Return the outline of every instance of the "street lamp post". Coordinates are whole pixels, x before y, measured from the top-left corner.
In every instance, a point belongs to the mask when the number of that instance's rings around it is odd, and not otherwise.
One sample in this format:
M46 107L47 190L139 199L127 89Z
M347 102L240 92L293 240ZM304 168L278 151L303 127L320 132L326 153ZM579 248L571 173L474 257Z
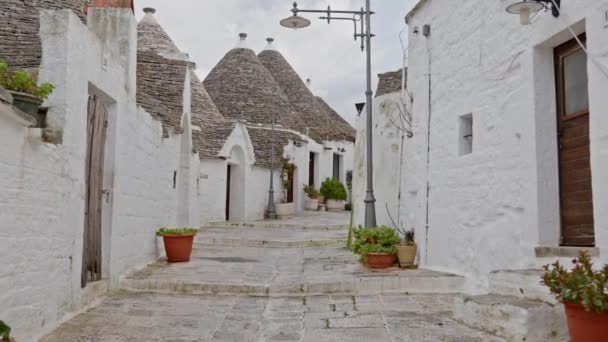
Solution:
M366 108L367 120L366 125L367 129L367 188L365 201L365 227L375 227L376 223L375 198L373 188L373 142L372 97L373 93L372 89L371 68L371 39L374 35L371 32L371 15L375 14L370 9L371 0L366 0L366 8L358 11L341 11L333 10L328 6L327 10L307 10L299 9L295 1L292 10L293 16L286 18L281 21L281 25L288 28L298 29L307 27L311 24L310 20L299 16L298 13L325 13L320 19L327 20L329 24L333 20L348 20L354 22L355 31L354 36L355 40L361 38L361 46L362 50L366 50L367 56ZM352 15L352 18L348 17L334 17L335 14L346 15ZM361 23L361 31L357 34L357 22Z
M272 97L272 112L271 147L271 161L270 180L269 193L267 213L267 219L276 219L276 212L274 198L274 184L273 186L274 178L274 169L275 147L275 102L276 100L274 94Z

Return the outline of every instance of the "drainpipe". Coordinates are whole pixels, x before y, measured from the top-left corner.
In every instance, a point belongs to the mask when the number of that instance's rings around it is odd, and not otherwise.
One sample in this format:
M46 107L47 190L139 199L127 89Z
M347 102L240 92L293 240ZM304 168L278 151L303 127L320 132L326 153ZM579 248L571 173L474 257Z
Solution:
M430 25L425 25L423 29L423 34L427 39L428 70L428 111L427 134L427 159L426 182L426 207L425 230L425 264L428 263L428 245L429 247L428 239L430 224L429 226L430 198L430 191L431 187L430 178L430 162L431 140L431 129L432 107L432 65L431 52L429 44L429 39L431 31Z

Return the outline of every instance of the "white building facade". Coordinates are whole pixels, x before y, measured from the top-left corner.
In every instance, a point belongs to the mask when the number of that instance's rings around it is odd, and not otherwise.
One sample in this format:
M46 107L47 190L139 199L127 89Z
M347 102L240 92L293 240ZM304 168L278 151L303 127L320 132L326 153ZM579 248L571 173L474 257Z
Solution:
M419 263L425 267L467 275L471 292L487 290L490 271L534 269L559 257L570 257L583 248L604 262L608 259L608 142L608 19L608 1L563 0L559 18L552 17L551 12L542 12L533 17L531 25L521 26L518 18L504 11L511 3L503 1L471 1L423 0L408 14L409 38L408 88L413 97L414 137L405 144L401 219L407 227L414 227L419 248ZM586 47L588 56L576 40L575 35Z

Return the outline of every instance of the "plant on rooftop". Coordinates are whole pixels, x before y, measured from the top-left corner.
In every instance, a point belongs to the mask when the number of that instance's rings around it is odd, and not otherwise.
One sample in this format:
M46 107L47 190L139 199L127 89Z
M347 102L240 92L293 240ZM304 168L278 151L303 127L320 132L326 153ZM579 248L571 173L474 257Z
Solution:
M49 83L45 83L38 85L35 79L31 75L31 74L24 70L18 70L11 74L8 70L9 68L8 64L4 61L0 59L0 85L9 91L25 93L32 95L41 100L47 99L54 90L54 86Z
M43 101L48 98L55 88L51 83L45 83L38 85L35 79L31 74L24 70L18 70L12 73L9 72L9 65L4 61L0 59L0 86L11 92L13 99L13 105L25 113L36 116Z
M156 232L156 236L162 237L168 262L186 262L190 260L194 237L198 232L199 230L195 228L169 228L163 227Z
M361 261L371 268L385 268L390 267L394 263L397 252L397 246L399 238L395 229L383 226L374 228L365 228L361 227L353 231L354 241L352 245L352 251L359 256Z
M10 326L8 326L5 322L1 321L0 322L0 341L3 342L11 342L10 334L11 330Z
M565 305L572 342L585 341L591 341L598 336L608 336L608 264L600 270L594 270L590 255L585 251L581 251L578 258L572 261L574 266L570 271L558 262L544 266L544 272L541 283L549 288L550 292L561 302Z

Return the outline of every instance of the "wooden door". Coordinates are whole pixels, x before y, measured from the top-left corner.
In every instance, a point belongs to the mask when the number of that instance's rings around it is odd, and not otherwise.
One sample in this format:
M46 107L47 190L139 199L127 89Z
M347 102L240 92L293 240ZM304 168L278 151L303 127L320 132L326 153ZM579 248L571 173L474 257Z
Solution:
M226 196L225 211L225 215L226 221L230 221L230 205L231 199L230 201L231 183L231 166L230 163L227 167L226 189Z
M85 211L83 257L81 280L81 286L85 287L88 281L99 281L102 277L102 218L103 184L105 149L106 134L108 122L108 108L95 96L90 96L88 102L87 119L88 117L87 130L87 151L85 169Z
M337 154L334 154L333 157L333 178L339 181L341 181L340 172L341 156Z
M288 178L287 193L287 202L289 203L293 203L294 201L294 177L295 167L289 167L287 173Z
M309 166L309 186L315 186L315 153L313 152L310 153Z
M575 39L560 46L555 49L556 82L557 86L558 130L561 220L561 243L565 246L595 246L593 205L592 194L592 177L590 164L589 113L587 68L587 55ZM586 43L586 35L579 36L581 42Z

